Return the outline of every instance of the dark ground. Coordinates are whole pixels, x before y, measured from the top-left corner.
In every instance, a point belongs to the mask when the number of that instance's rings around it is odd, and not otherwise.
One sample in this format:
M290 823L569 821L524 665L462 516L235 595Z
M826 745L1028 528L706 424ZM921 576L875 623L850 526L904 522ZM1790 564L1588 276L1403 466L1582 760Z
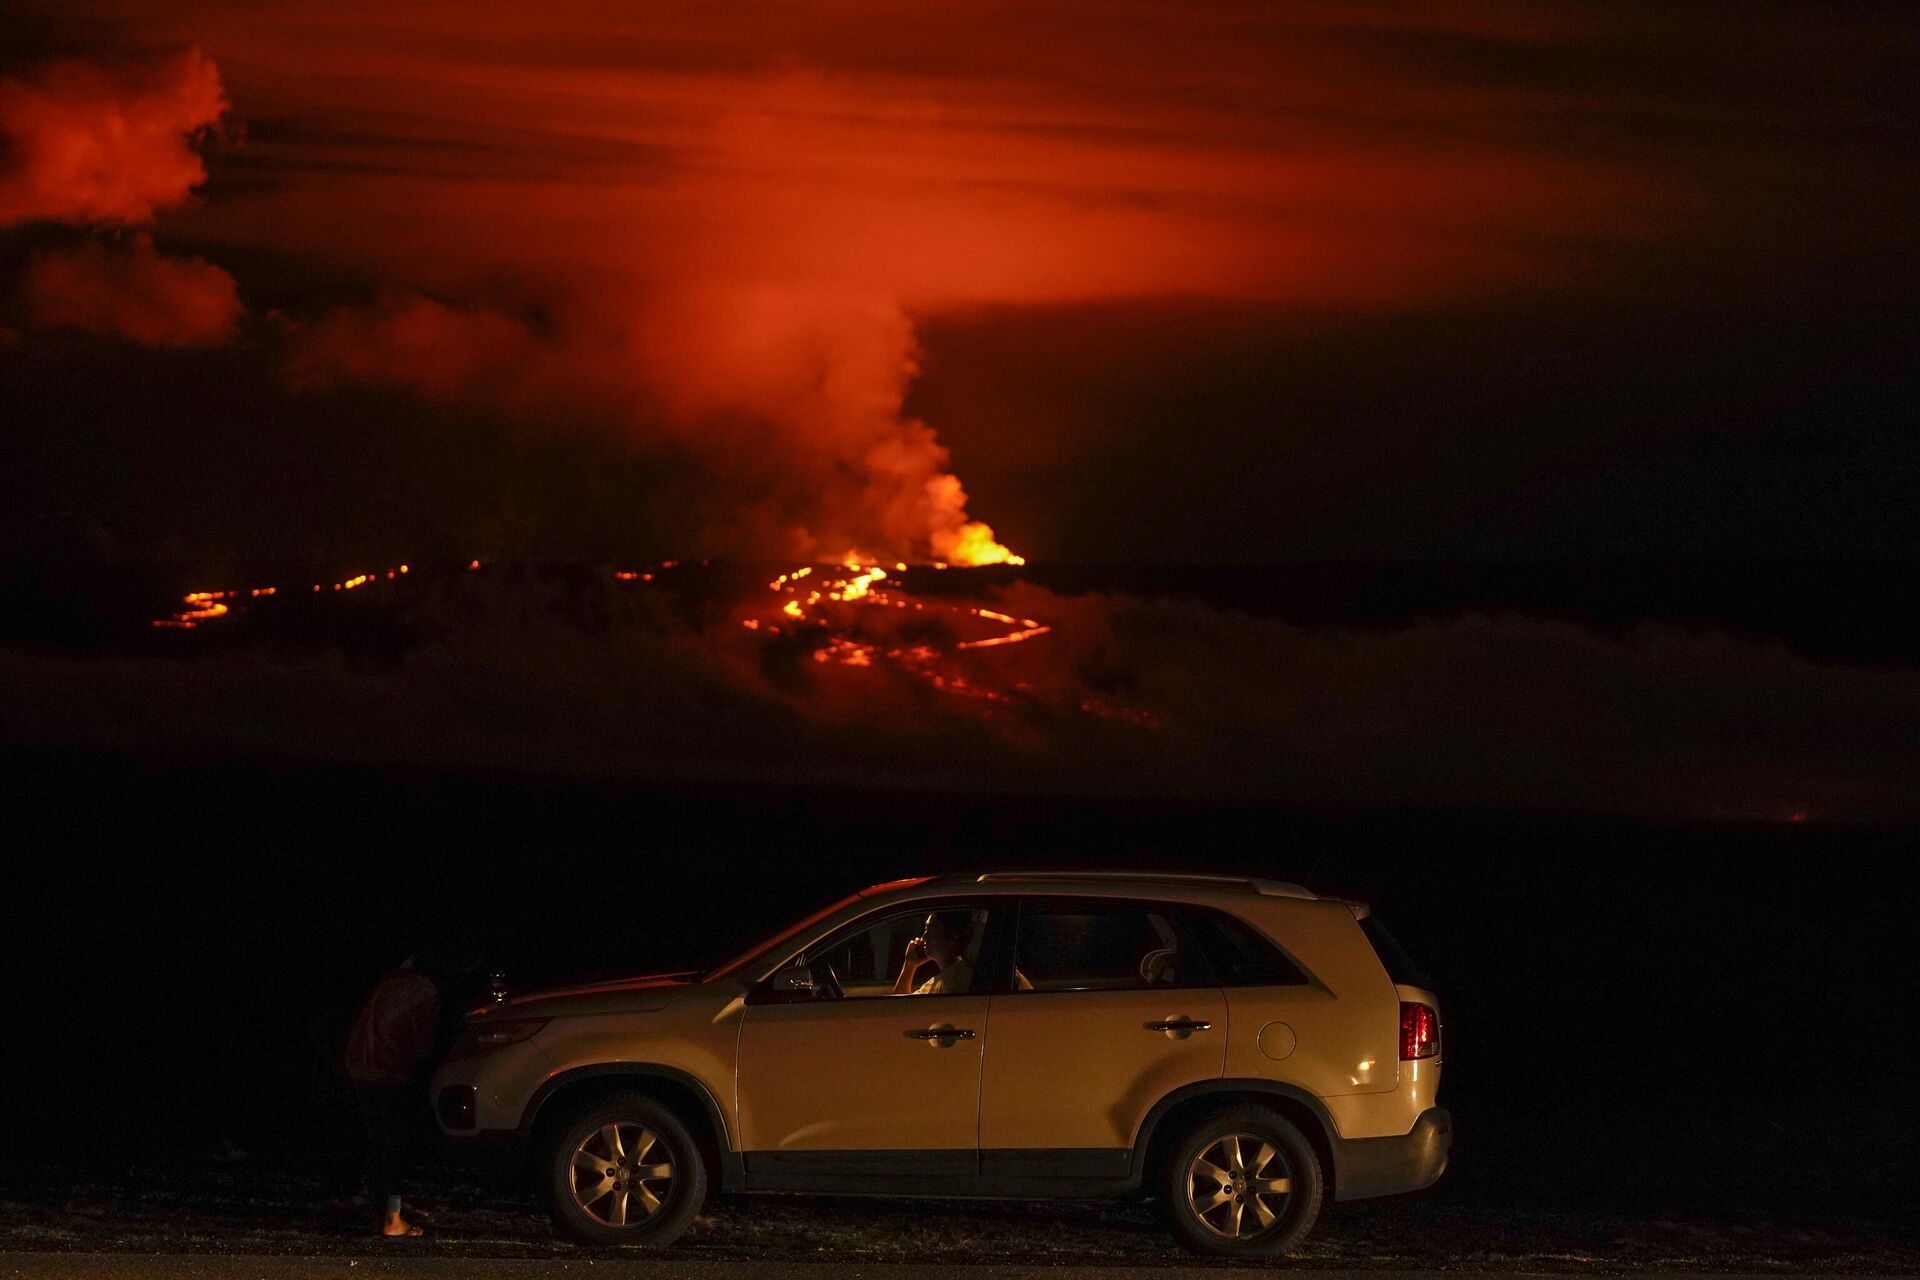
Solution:
M1166 802L684 789L228 763L172 768L85 755L14 752L5 762L10 962L0 1241L12 1248L338 1253L365 1250L358 1223L325 1215L340 1117L326 1108L309 1035L315 1017L428 934L471 938L520 981L580 970L676 968L709 961L848 888L888 877L960 866L1177 862L1256 870L1370 898L1431 973L1448 1013L1445 1100L1457 1119L1456 1163L1437 1192L1409 1203L1334 1208L1303 1260L1337 1266L1916 1270L1916 1102L1898 1084L1915 992L1908 915L1893 874L1911 857L1912 833L1795 827L1690 829L1468 813L1314 814ZM773 1199L720 1209L689 1239L690 1258L1174 1262L1181 1257L1140 1208L880 1204ZM517 1255L562 1252L508 1177L456 1174L423 1134L415 1167L437 1214L431 1251Z
M911 1280L926 1273L924 1264L819 1262L800 1259L768 1259L744 1268L737 1262L674 1257L571 1259L457 1258L389 1253L352 1258L243 1255L177 1255L163 1256L28 1253L0 1254L0 1276L12 1280L119 1280L123 1277L157 1280L319 1280L345 1275L364 1280L388 1277L457 1277L461 1280L512 1280L589 1275L600 1277L646 1276L651 1280L730 1280L745 1273L762 1280ZM972 1280L1159 1280L1217 1274L1216 1270L1198 1264L1103 1264L1051 1266L1013 1263L955 1263L943 1268L941 1274ZM1285 1271L1297 1280L1311 1280L1347 1273L1331 1268L1290 1265ZM1434 1270L1372 1271L1376 1280L1408 1280L1433 1276ZM1446 1272L1462 1280L1483 1275L1545 1274L1466 1269ZM1635 1273L1646 1277L1702 1273L1658 1270ZM1753 1276L1787 1277L1795 1272L1759 1272ZM1748 1280L1737 1273L1717 1273L1725 1280Z
M262 1172L272 1157L252 1156L232 1167L149 1165L111 1180L80 1173L46 1181L30 1200L0 1202L0 1250L150 1255L231 1254L337 1260L397 1256L567 1260L606 1259L559 1242L525 1201L439 1171L422 1174L433 1233L425 1240L389 1243L368 1239L365 1220L321 1209L328 1187L305 1171ZM1726 1272L1900 1274L1920 1272L1920 1244L1909 1229L1781 1225L1764 1221L1630 1214L1608 1209L1550 1211L1477 1204L1441 1191L1415 1202L1333 1207L1288 1267L1304 1269L1556 1273ZM1147 1206L1003 1204L755 1197L718 1203L667 1256L676 1261L726 1263L755 1272L780 1265L981 1264L1052 1269L1064 1267L1243 1269L1190 1256L1176 1246Z

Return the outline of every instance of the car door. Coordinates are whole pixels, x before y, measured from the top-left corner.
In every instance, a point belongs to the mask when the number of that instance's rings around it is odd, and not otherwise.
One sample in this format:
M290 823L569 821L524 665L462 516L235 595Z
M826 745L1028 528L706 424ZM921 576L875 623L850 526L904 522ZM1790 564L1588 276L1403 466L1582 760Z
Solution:
M972 1176L976 1173L981 1061L987 1026L991 961L988 937L998 913L977 900L885 909L859 920L801 958L818 983L814 995L796 999L766 990L748 996L738 1048L737 1119L750 1182L771 1189L804 1189L811 1177ZM906 994L894 994L909 946L941 921L961 936L946 966L930 958L913 977Z
M1021 902L1013 947L1010 991L993 996L983 1074L980 1137L983 1171L990 1175L1121 1176L1127 1172L1127 1157L1140 1121L1157 1101L1177 1088L1223 1074L1226 1004L1204 960L1184 944L1173 907L1121 900L1036 897Z

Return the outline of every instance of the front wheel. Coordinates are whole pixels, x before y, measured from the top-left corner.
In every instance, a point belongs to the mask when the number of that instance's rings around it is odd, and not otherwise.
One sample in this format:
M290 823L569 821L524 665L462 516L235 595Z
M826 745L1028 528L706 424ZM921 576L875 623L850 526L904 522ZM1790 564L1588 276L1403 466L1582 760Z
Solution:
M1161 1189L1175 1236L1187 1247L1199 1253L1225 1257L1267 1257L1285 1253L1304 1239L1318 1216L1324 1188L1320 1164L1310 1144L1294 1125L1269 1108L1243 1105L1220 1113L1197 1125L1179 1145L1166 1165Z
M666 1247L686 1231L706 1197L708 1171L698 1147L684 1123L666 1107L642 1095L621 1095L597 1105L557 1132L547 1153L549 1207L557 1231L582 1245Z

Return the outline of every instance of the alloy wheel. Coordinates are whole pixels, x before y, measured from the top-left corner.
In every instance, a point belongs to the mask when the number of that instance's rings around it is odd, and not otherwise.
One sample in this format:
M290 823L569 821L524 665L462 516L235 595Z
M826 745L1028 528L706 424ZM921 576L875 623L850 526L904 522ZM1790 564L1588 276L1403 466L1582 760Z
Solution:
M1285 1156L1274 1143L1255 1134L1227 1134L1209 1144L1194 1156L1187 1170L1187 1198L1194 1217L1213 1235L1240 1242L1253 1240L1275 1229L1283 1219L1286 1202L1292 1191L1292 1172Z
M610 1123L589 1132L578 1143L572 1157L570 1181L574 1200L579 1209L596 1223L613 1228L629 1227L644 1221L660 1210L671 1188L674 1171L671 1153L656 1133L640 1123Z

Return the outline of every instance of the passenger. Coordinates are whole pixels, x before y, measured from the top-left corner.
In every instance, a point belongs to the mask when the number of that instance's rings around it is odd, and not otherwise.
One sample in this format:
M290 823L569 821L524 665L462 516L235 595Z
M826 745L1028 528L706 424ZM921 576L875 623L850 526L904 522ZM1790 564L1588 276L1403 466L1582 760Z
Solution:
M972 966L965 953L971 930L960 913L934 913L925 918L921 935L908 943L903 963L893 988L894 995L966 994L972 986ZM923 981L918 980L921 970L929 964L935 967L935 973Z

